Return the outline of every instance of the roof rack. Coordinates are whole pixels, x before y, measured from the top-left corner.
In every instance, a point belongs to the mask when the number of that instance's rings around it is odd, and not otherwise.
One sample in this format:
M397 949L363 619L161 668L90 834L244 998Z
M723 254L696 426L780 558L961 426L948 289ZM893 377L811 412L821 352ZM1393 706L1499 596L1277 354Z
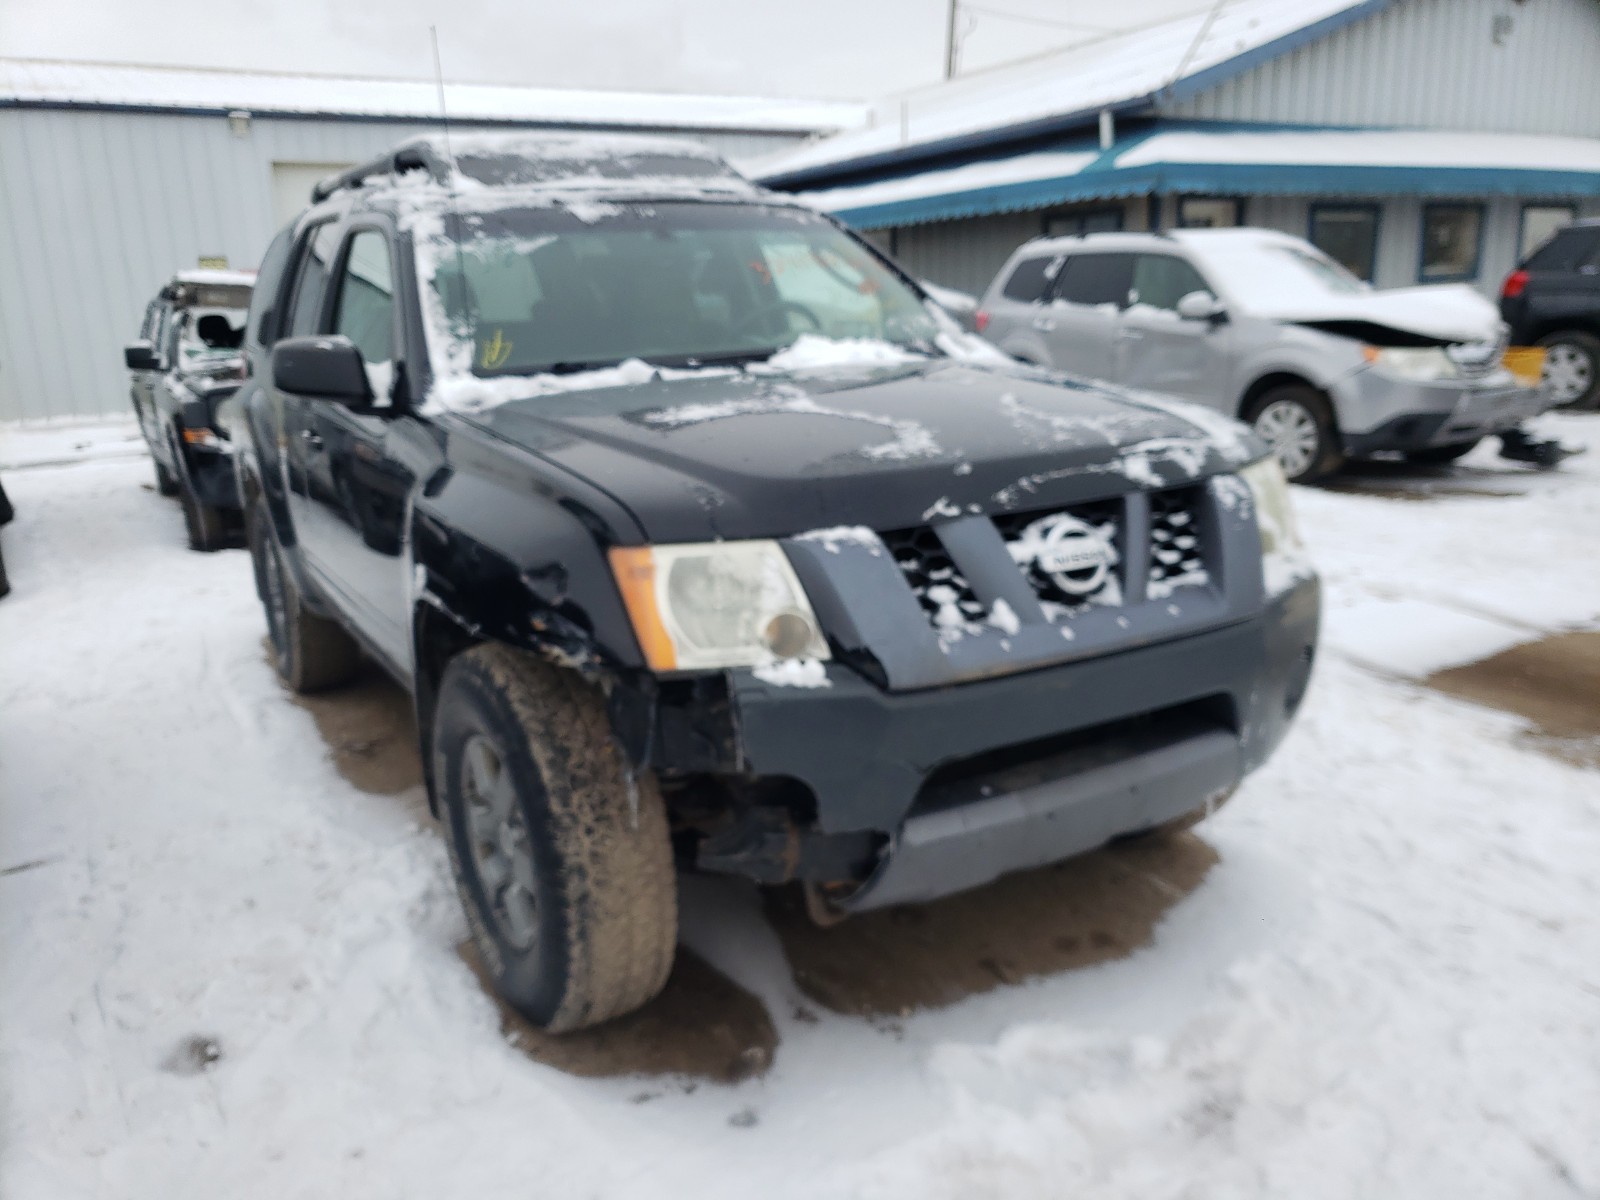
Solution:
M402 144L376 158L318 182L311 191L312 203L319 203L341 190L361 187L370 179L378 176L393 177L416 170L425 170L438 183L447 184L451 177L451 164L437 153L433 145L426 139L417 139Z

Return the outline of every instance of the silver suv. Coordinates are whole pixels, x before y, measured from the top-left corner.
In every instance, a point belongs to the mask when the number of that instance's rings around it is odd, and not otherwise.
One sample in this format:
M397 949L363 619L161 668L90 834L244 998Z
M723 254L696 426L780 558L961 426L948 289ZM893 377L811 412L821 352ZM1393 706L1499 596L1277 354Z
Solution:
M1289 478L1304 481L1336 469L1345 458L1395 450L1419 462L1446 463L1467 453L1486 435L1507 431L1550 405L1534 381L1517 378L1502 364L1506 330L1492 304L1463 284L1377 291L1305 241L1272 230L1243 228L1148 234L1103 234L1033 241L1017 250L987 290L976 318L981 334L1021 360L1131 387L1159 391L1195 400L1246 420L1273 446Z

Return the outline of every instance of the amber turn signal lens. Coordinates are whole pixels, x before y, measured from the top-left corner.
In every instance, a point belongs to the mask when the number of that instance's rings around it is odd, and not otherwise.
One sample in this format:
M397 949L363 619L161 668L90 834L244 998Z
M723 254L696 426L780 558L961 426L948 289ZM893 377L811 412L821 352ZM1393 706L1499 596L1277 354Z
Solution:
M612 547L607 554L632 625L648 665L654 671L676 670L677 658L674 644L666 629L657 601L655 560L650 547Z

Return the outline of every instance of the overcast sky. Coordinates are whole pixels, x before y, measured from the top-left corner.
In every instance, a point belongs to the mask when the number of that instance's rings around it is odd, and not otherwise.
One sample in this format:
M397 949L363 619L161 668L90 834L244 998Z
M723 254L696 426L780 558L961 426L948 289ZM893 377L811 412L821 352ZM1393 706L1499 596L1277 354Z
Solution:
M935 80L942 74L947 0L591 0L587 3L494 0L52 0L0 0L0 55L355 75L427 77L433 73L427 26L437 23L447 79L554 86L867 99ZM972 0L960 9L962 64L971 70L1092 37L1112 24L1125 28L1208 7L1204 0Z

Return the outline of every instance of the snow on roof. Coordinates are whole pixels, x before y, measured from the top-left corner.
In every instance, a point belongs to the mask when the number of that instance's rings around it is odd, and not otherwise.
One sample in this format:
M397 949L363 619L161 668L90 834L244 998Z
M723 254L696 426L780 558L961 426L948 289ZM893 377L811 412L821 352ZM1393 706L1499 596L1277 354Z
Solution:
M1352 131L1330 130L1215 132L1159 132L1115 156L1116 169L1175 163L1298 166L1353 166L1578 171L1600 171L1600 140L1561 136L1414 130Z
M174 282L206 286L231 286L254 287L256 280L256 271L248 271L195 268L180 270L174 277Z
M212 111L242 110L257 114L304 114L429 119L438 117L438 95L434 81L319 76L9 58L0 58L0 102ZM446 82L446 103L452 120L807 133L849 127L862 121L866 106L854 103L755 97L583 90Z
M911 173L895 179L795 194L800 201L836 214L860 228L878 228L996 212L1029 210L1066 202L1166 192L1359 195L1418 194L1465 197L1490 192L1509 195L1600 195L1600 139L1545 135L1398 130L1245 129L1218 132L1157 126L1155 133L1134 135L1103 153L1079 138L1074 147L985 160L956 167Z
M1013 184L1072 176L1094 161L1101 152L1094 150L1077 152L1047 151L985 161L952 168L924 172L904 178L804 193L802 198L812 206L831 212L856 210L914 199L970 192Z
M1207 5L1193 14L1094 40L902 94L874 107L864 127L783 152L751 166L756 177L771 182L799 182L824 175L827 168L888 162L918 148L927 152L980 140L1006 130L1024 131L1039 124L1092 114L1102 109L1135 106L1187 79L1192 81L1244 56L1273 50L1273 44L1311 34L1321 22L1353 17L1387 0L1233 0L1219 7Z

